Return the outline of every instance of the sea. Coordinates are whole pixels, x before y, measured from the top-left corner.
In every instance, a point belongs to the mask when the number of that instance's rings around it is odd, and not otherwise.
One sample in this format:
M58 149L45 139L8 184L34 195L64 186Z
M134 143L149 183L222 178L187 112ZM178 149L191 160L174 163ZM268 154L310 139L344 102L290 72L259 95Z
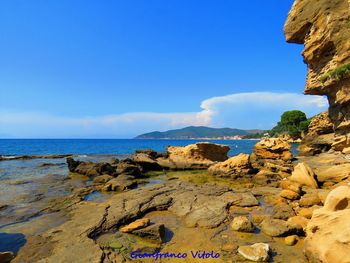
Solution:
M198 142L202 142L206 140L163 140L141 139L0 139L0 156L37 155L63 154L84 155L124 155L131 154L140 149L152 149L156 151L162 152L166 151L166 146L183 146ZM231 156L241 153L251 153L253 148L257 141L255 140L210 140L209 142L227 145L231 148L229 154Z

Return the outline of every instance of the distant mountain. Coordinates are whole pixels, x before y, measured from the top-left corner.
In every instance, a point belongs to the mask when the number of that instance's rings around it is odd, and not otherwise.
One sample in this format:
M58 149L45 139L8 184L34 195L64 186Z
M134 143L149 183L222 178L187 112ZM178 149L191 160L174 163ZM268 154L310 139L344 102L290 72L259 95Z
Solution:
M228 128L213 128L201 126L192 126L186 127L181 129L171 130L163 132L156 131L139 135L140 136L134 137L137 139L187 139L208 138L218 138L240 136L242 137L246 135L262 132L261 130L247 130Z

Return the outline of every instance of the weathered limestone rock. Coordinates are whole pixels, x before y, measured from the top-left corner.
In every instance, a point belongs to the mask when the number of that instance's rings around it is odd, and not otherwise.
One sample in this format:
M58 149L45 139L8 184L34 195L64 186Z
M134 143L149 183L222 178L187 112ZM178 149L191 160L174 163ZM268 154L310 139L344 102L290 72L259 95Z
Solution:
M339 262L341 263L350 262L350 231L348 231L350 228L350 186L340 186L329 193L323 208L315 210L311 219L307 227L307 236L305 240L305 253L309 260L313 262L322 262L326 263Z
M254 232L255 228L253 224L248 217L244 216L238 216L234 218L231 224L231 229L235 231L244 232Z
M119 161L116 167L116 174L122 174L131 175L137 177L142 177L141 175L141 171L140 166L137 165L133 160L129 159L126 159Z
M318 184L315 178L316 178L315 174L314 173L310 167L305 163L300 163L296 165L294 170L292 174L288 179L295 182L299 183L301 185L307 186L313 188L318 188Z
M146 227L150 224L150 219L146 218L144 218L136 220L128 225L121 228L120 231L124 233L129 233L135 230L137 230Z
M312 119L310 124L308 128L308 132L303 139L301 144L299 147L299 155L311 156L325 152L329 150L334 142L334 133L333 124L329 117L328 110L319 114Z
M314 137L325 134L329 134L334 132L333 128L333 124L330 119L329 116L328 110L326 111L325 111L312 118L311 122L308 127L308 129L307 136Z
M115 177L108 175L101 175L96 177L93 180L94 183L105 183L109 181Z
M262 159L280 159L286 161L288 161L292 159L291 146L289 143L278 138L271 138L267 139L264 139L257 143L254 147L254 151L257 158Z
M308 219L302 216L296 216L289 218L287 221L287 222L295 225L299 225L301 228L305 230L309 221Z
M278 204L274 206L273 211L273 218L275 219L279 219L286 220L291 217L295 216L295 213L291 206L281 203L283 204Z
M165 228L164 224L153 224L148 226L137 230L133 230L132 233L141 237L160 243L164 241L165 235Z
M314 193L310 194L306 194L300 198L299 205L302 207L310 207L316 205L321 205L322 203L317 193Z
M184 147L180 147L170 146L167 148L168 158L161 157L157 159L158 162L161 166L173 169L205 169L216 162L221 162L227 160L227 154L229 150L228 146L202 142L204 143L199 143L188 145Z
M107 163L97 163L87 162L75 161L73 158L69 157L65 160L67 160L68 168L70 172L77 173L91 177L94 177L105 174L111 175L115 175L116 173L115 169L111 164Z
M230 177L234 178L246 175L252 172L254 170L253 169L250 162L250 155L248 154L239 154L239 155L232 157L227 160L226 161L211 165L208 170L211 174L224 177Z
M270 249L269 245L264 243L257 243L250 246L240 246L238 249L238 253L248 260L259 262L264 262L268 261L269 257L269 253Z
M108 181L107 182L104 186L103 189L105 191L122 191L126 190L131 189L136 186L137 186L137 182L133 179L135 179L134 177L129 175L122 174L115 178L114 178Z
M286 38L288 42L303 44L305 47L303 53L304 61L308 65L308 69L305 93L313 95L326 95L330 104L329 111L329 116L333 123L336 134L347 134L350 130L350 124L349 120L350 112L350 82L349 73L346 69L350 61L350 32L348 25L350 19L349 4L349 0L337 0L333 1L325 0L316 1L306 0L296 0L290 12L284 28Z
M291 181L292 180L285 179L281 181L280 182L280 186L282 189L292 191L300 195L302 191L301 190L301 185L299 183Z
M300 195L297 193L291 190L282 190L280 194L281 197L289 200L296 200L300 198Z
M301 208L298 210L297 211L298 216L304 217L308 219L311 219L313 212L315 209L312 207L307 207L309 208L302 207L304 208Z
M349 159L345 156L341 154L333 153L323 153L317 156L309 157L301 157L302 161L308 164L317 176L317 181L323 184L323 188L325 185L325 183L331 183L335 184L347 180L350 176L350 163Z
M298 148L299 152L299 155L304 156L312 156L326 152L330 150L335 139L335 134L333 133L329 133L331 134L326 134L314 136L306 136Z
M160 157L158 153L154 151L150 150L146 150L142 151L138 151L133 155L132 160L141 167L143 172L152 171L159 171L163 169L159 164L156 159L159 157Z
M299 234L303 232L302 228L298 225L294 225L285 221L278 219L267 218L261 222L261 230L266 234L273 237L281 237L290 235L295 234Z

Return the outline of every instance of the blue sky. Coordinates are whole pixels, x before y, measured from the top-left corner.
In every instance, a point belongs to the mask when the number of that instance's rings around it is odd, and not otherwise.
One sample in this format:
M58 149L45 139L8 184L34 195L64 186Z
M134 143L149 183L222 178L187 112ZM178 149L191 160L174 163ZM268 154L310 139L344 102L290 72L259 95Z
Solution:
M306 111L309 116L326 109L326 99L301 95L304 88L306 69L301 56L302 46L286 44L283 34L283 25L293 0L280 1L184 0L134 0L112 1L68 0L52 1L40 0L32 1L4 0L0 5L0 137L41 138L128 138L144 132L177 128L190 125L204 125L216 127L255 128L267 129L272 127L284 110L298 108Z

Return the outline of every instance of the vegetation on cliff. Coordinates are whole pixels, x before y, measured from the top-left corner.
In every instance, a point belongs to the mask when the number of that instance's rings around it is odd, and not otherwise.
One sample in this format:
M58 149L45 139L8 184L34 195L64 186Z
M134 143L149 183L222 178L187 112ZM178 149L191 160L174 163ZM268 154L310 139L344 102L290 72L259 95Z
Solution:
M323 75L319 78L320 82L323 84L327 81L333 79L340 80L344 78L349 75L350 71L350 63L347 63L330 71Z

